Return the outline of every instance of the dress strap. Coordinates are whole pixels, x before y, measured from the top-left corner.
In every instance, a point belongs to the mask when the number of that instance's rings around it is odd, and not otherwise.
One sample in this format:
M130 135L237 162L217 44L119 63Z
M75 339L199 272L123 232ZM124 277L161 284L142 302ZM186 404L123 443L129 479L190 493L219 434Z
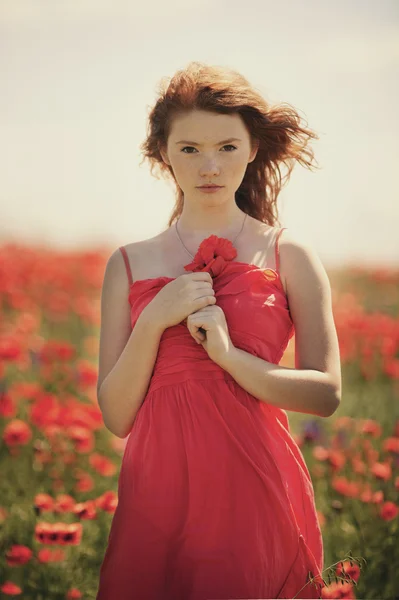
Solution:
M277 234L275 244L275 258L276 272L279 273L279 258L280 260L279 253L279 239L281 234L284 229L288 229L285 227L282 228L281 227Z
M126 250L124 246L120 247L119 248L123 256L127 273L129 284L132 285L133 281L130 265Z

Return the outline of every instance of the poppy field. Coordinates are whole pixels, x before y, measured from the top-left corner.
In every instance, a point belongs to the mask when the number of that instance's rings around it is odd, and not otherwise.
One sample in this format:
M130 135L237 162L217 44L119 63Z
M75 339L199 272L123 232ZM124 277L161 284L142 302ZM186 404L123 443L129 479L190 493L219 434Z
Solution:
M0 252L0 598L22 598L26 600L95 599L99 575L113 514L118 502L118 475L126 441L113 436L104 426L96 395L102 282L110 248L68 252L14 245L2 245ZM332 288L334 317L339 339L343 382L341 404L334 415L328 419L288 412L291 433L305 458L314 485L318 515L323 534L325 557L323 598L399 600L399 269L353 268L328 273ZM295 338L292 339L280 364L293 367Z

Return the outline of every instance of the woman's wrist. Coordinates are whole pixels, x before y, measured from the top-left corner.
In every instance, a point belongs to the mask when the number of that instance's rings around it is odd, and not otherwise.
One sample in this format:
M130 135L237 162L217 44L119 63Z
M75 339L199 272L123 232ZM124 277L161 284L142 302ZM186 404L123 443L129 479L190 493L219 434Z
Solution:
M147 327L149 331L152 331L157 334L162 335L166 327L159 319L150 305L147 305L140 314L140 315L137 321L143 322L146 327Z

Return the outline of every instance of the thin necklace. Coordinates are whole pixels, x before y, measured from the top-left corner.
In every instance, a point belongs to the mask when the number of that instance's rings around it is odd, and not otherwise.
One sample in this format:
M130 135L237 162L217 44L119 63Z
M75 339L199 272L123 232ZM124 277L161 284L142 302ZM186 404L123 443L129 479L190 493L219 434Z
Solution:
M181 243L185 249L188 254L189 254L191 258L194 258L194 255L191 254L184 244L178 232L177 225L177 220L175 223L175 229L178 237ZM245 221L247 217L247 213L246 213L244 218L242 226L239 232L235 238L234 239L232 243L234 245L235 242L242 231L244 227Z

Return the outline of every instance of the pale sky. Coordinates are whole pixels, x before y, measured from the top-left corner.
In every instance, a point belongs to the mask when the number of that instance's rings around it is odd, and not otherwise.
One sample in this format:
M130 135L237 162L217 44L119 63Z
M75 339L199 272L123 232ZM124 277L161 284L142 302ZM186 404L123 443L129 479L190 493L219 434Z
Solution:
M114 0L0 0L0 197L0 242L44 243L59 249L88 248L104 244L113 248L153 236L165 228L174 203L171 185L150 175L148 163L141 163L139 146L145 138L148 111L155 101L158 82L194 60L238 69L271 103L287 102L295 107L321 138L311 143L320 169L312 172L297 164L279 197L281 223L314 246L326 267L350 264L390 265L399 262L398 142L399 138L398 96L399 80L399 2L395 0L316 0L290 1L248 0L234 3L230 0L176 0L147 2Z

